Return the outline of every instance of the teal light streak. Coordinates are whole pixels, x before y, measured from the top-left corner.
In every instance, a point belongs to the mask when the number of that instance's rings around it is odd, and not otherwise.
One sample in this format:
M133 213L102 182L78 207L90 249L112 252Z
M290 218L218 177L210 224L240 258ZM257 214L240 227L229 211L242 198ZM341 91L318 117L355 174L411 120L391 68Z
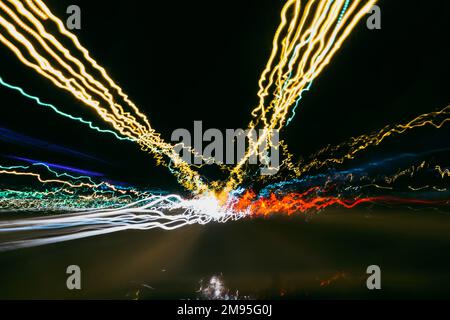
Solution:
M116 133L114 131L102 129L93 125L93 123L85 120L80 117L75 117L59 110L58 108L51 104L42 102L38 97L31 95L27 93L21 88L7 83L0 77L0 84L9 89L17 91L23 96L29 99L34 100L37 104L41 106L50 108L54 111L60 115L87 125L92 129L98 132L103 133L108 133L114 135L118 139L124 141L126 140L134 142L134 140L130 138L120 136Z
M292 110L292 114L290 118L286 121L286 126L288 126L295 116L296 114L296 110L301 99L302 99L303 95L304 92L309 91L312 85L313 81L310 81L307 87L301 91L297 100ZM349 6L350 2L350 0L346 0L343 7L338 19L336 26L337 28L341 22ZM326 50L325 52L329 52L328 51L334 42L335 40L335 36ZM330 1L328 5L329 6L330 5L332 1ZM291 58L292 60L295 55L295 51L294 54L292 58ZM322 54L320 57L324 56ZM308 41L309 43L309 38Z

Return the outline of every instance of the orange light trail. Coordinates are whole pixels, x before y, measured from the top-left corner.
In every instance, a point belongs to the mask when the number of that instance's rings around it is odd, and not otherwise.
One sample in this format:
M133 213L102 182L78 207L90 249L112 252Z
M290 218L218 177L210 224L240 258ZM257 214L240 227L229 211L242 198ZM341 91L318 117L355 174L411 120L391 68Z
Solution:
M331 206L335 205L350 209L362 204L367 203L407 204L417 204L430 205L443 204L444 202L440 201L417 199L411 199L388 196L381 196L365 197L350 199L343 199L333 196L316 196L311 194L319 189L316 186L302 193L293 192L280 197L272 193L267 197L257 197L253 191L247 191L237 202L233 207L239 212L247 212L251 216L266 216L274 214L283 214L292 215L298 213L316 212Z

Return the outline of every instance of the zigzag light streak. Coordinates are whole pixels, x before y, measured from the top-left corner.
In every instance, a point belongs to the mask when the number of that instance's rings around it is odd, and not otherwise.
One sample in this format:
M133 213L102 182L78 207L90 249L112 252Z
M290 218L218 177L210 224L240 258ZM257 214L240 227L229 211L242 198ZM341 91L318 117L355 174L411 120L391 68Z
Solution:
M395 136L420 127L430 126L438 129L444 126L450 119L450 105L440 110L420 115L412 120L402 124L390 125L385 127L379 131L371 134L367 134L352 138L348 141L336 146L329 146L321 150L312 156L312 160L308 163L303 163L296 165L286 162L284 163L299 176L312 169L317 169L332 164L341 164L347 160L354 159L356 155L372 146L376 146L382 143L386 138ZM329 154L326 159L320 160L320 156ZM333 156L334 153L343 153L339 156Z
M99 127L92 125L94 124L90 121L85 120L80 117L75 117L60 110L58 108L51 104L43 102L37 97L31 95L27 93L21 88L10 84L6 82L0 77L0 84L8 88L19 92L23 96L29 99L33 100L40 106L47 107L51 109L56 112L56 113L69 119L77 121L81 123L86 124L92 129L98 132L103 133L108 133L113 135L119 140L135 141L129 138L120 136L115 132L110 130L100 129Z

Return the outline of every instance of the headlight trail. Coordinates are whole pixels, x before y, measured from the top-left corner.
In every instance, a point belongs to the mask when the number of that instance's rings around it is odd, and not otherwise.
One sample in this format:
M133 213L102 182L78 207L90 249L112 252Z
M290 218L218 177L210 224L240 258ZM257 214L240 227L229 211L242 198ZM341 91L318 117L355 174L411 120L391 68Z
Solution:
M202 197L186 200L176 195L169 195L163 196L155 195L115 209L86 210L80 213L68 213L63 215L44 217L0 223L0 234L9 235L20 238L22 232L32 231L41 235L37 238L28 238L0 243L0 251L60 242L127 230L147 230L157 228L168 230L173 230L188 225L197 224L204 225L211 222L222 223L232 220L237 220L245 217L248 213L232 211L220 205L216 197Z

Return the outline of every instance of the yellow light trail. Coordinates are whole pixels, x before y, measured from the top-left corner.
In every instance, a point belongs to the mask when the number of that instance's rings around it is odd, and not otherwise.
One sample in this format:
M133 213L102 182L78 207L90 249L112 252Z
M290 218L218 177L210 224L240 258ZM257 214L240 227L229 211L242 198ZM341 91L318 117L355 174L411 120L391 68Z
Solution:
M270 147L279 147L271 145L271 138L274 130L281 130L285 124L287 114L302 92L312 80L318 77L334 56L357 24L376 2L376 0L364 1L355 0L347 9L345 0L329 1L309 0L302 11L302 0L289 0L282 9L281 16L281 22L274 36L273 47L269 60L259 80L259 105L252 110L253 119L249 125L250 130L262 124L264 132L255 143L250 145L245 155L231 172L230 177L225 185L223 194L227 194L243 181L244 175L243 168L250 157L267 152ZM265 144L264 150L260 152L260 146ZM292 16L289 22L288 13ZM267 106L267 98L271 99Z
M66 29L63 22L52 13L42 0L35 0L37 7L33 5L33 0L27 0L27 2L36 14L41 15L46 19L52 20L57 26L60 33L68 37L72 42L78 50L82 52L84 57L91 65L94 68L101 73L101 74L111 87L114 88L127 104L132 107L133 111L140 117L141 117L149 128L151 127L147 118L129 98L123 91L112 79L108 74L105 69L98 64L90 55L88 50L83 47L80 43L77 37Z
M427 126L430 126L439 129L450 121L450 105L440 110L420 115L412 120L402 124L391 125L387 126L375 133L361 135L357 137L353 137L348 141L335 146L330 146L325 148L314 154L311 161L306 164L302 163L298 166L289 165L289 168L295 172L296 176L300 176L306 172L313 169L318 169L331 164L342 164L344 161L352 159L358 154L369 147L378 145L387 138L401 134L416 128ZM321 155L337 153L341 151L343 155L337 156L332 156L322 160L318 159ZM341 149L345 149L343 153Z
M450 173L449 169L447 169L443 170L440 166L436 166L435 168L437 172L438 172L441 177L441 178L450 177Z
M121 106L113 101L113 97L109 91L99 82L86 72L85 68L80 61L71 55L69 51L62 46L53 36L46 32L42 24L17 0L11 0L17 10L32 23L42 36L41 37L33 30L21 21L18 16L3 4L0 4L1 8L23 29L35 38L49 54L73 76L75 77L83 83L84 87L101 97L111 106L115 117L120 121L125 121L128 125L135 126L136 120L132 115L128 114L124 115L125 112ZM77 66L81 73L79 74L67 63L56 54L43 39L48 40L55 48L63 54L65 58L72 62ZM136 129L142 134L143 133L142 128L137 127Z
M101 182L101 183L96 185L88 183L80 182L76 184L72 183L72 182L59 179L44 179L41 174L32 172L22 172L14 170L0 170L0 174L12 175L19 176L28 176L35 177L39 182L44 183L53 183L62 184L68 186L72 188L84 188L82 187L91 188L97 188L104 185L113 190L120 193L125 193L125 191L116 189L115 187L105 182Z

